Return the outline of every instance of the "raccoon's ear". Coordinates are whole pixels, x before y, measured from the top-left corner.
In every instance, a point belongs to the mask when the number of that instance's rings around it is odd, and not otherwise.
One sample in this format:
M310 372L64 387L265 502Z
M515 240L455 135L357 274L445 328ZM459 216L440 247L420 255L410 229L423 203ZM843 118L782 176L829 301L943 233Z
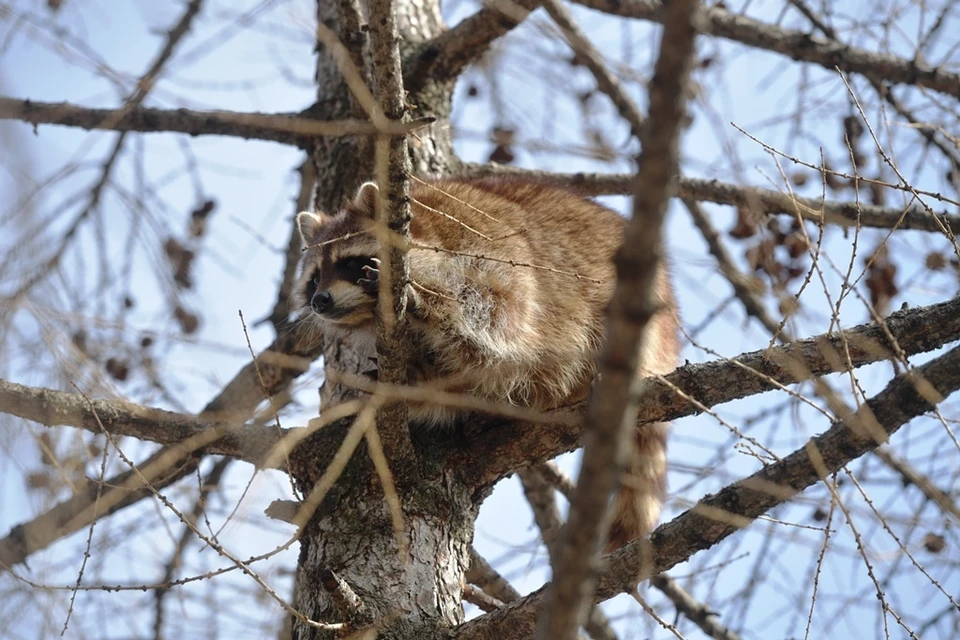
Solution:
M353 202L353 206L357 214L371 219L375 218L377 202L379 198L379 190L375 182L366 182L361 185Z
M312 243L318 229L327 221L328 217L322 212L312 213L304 210L297 215L296 220L302 239L304 245L308 245Z

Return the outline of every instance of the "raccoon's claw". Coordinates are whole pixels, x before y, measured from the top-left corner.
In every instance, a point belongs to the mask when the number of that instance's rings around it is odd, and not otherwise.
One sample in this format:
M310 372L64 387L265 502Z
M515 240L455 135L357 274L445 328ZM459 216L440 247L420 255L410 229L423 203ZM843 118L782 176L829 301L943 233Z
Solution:
M357 281L359 282L356 283L368 293L375 294L378 290L379 269L366 265L362 268L366 277ZM378 259L374 258L370 260L377 266L381 263Z
M359 287L368 293L374 294L378 291L379 287L377 283L380 279L380 272L372 267L364 267L363 270L367 277L357 280L357 284L361 286Z

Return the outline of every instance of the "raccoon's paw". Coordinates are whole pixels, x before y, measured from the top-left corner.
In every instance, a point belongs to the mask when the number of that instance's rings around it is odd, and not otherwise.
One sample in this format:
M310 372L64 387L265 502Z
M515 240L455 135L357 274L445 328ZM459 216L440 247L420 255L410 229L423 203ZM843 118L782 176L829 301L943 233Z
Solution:
M379 270L380 260L376 258L371 258L371 260L375 266L364 265L363 270L366 277L358 280L357 284L366 292L370 294L376 294L378 290Z

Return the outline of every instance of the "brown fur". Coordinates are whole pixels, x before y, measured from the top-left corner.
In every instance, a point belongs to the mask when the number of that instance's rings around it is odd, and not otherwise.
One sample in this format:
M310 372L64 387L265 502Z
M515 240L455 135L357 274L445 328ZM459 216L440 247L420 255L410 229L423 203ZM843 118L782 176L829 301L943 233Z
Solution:
M604 314L615 283L613 256L623 238L624 219L612 211L569 190L521 180L492 178L473 180L446 179L423 184L411 182L411 239L418 245L443 248L445 253L417 247L410 251L410 315L416 354L410 368L411 384L431 384L498 403L508 402L537 409L551 409L584 398L589 390L604 329ZM322 324L325 330L340 330L371 346L375 338L375 296L365 291L344 268L344 256L375 257L377 245L370 230L377 193L374 185L366 184L353 202L336 215L301 213L298 219L307 249L301 281L297 288L300 304L309 310L314 291L328 291L334 298ZM616 547L653 529L665 494L667 426L656 424L638 429L626 473L615 499L609 544ZM662 309L652 320L647 348L640 358L640 376L670 372L677 364L675 305L665 269L661 269L656 286ZM457 414L450 408L410 403L412 420L437 424L450 422Z

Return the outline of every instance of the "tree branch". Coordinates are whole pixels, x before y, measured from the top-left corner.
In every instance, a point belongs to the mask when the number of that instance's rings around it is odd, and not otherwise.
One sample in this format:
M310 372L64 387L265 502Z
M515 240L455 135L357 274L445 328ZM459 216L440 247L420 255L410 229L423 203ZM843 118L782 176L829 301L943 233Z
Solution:
M674 604L678 611L688 618L709 636L718 640L739 640L739 636L722 625L716 618L717 614L706 605L698 601L688 592L680 586L674 578L665 574L661 574L651 577L651 585L661 591ZM532 470L547 484L569 498L573 493L575 483L552 462L537 465ZM526 470L520 470L518 474L522 482ZM594 610L600 610L595 605Z
M179 21L166 33L166 42L151 64L146 73L141 76L135 89L120 109L113 112L104 120L100 121L100 126L113 130L113 123L122 120L132 111L140 107L162 72L177 46L186 35L200 10L202 0L190 0ZM58 248L46 262L23 282L9 298L16 301L59 264L81 224L98 208L104 190L123 147L127 131L123 129L114 141L112 149L103 165L100 178L91 191L87 204L71 223L64 234ZM0 117L4 117L2 111L4 104L0 101ZM20 105L25 107L29 101Z
M409 244L411 218L409 176L411 166L405 137L377 137L375 167L380 202L377 208L377 219L382 233L397 241L388 241L385 236L380 240L379 291L377 305L377 359L378 379L388 384L405 385L407 381L407 369L411 354L409 326L406 316L407 288L410 278L408 255L403 247ZM390 121L402 121L407 113L399 53L399 39L393 0L372 0L369 5L372 58L377 100L380 108ZM388 460L402 479L411 477L409 466L414 462L406 404L401 401L386 402L377 414L377 426Z
M491 596L504 603L519 599L521 596L504 577L497 572L475 549L471 547L470 556L470 566L464 577L465 581L478 587Z
M670 386L650 380L638 394L638 423L671 420L701 412L700 408L674 393L674 386L708 407L797 382L793 369L780 366L776 362L795 361L816 377L838 371L839 360L824 356L824 349L840 350L843 342L837 333L800 340L783 347L745 354L735 359L686 365L665 377ZM490 419L471 435L469 449L459 439L447 444L431 442L421 445L444 457L478 491L519 468L542 462L580 446L581 429L578 424L536 425L517 431L517 438L504 438L501 421ZM89 524L95 487L61 503L28 523L16 526L0 543L0 561L9 566ZM887 329L907 356L935 349L960 338L960 298L945 303L897 312L884 321ZM275 396L307 368L320 350L320 344L310 345L298 331L290 331L257 357L268 392ZM216 418L225 421L240 422L255 409L264 395L253 365L248 363L207 407L200 420ZM844 331L850 351L850 363L855 367L887 359L890 353L885 331L878 323L868 323ZM106 480L99 517L124 508L154 494L138 485L131 471ZM150 470L158 460L164 464L155 474L154 487L164 488L192 471L195 458L176 454L178 444L165 446L139 466ZM334 429L325 429L315 434L306 455L321 468L330 462L343 434ZM124 496L109 512L103 509L113 493ZM569 408L564 416L582 416L583 404Z
M547 0L544 4L544 8L559 28L579 61L583 63L594 77L601 92L608 96L615 106L620 116L628 122L634 135L639 138L643 128L645 119L619 81L603 62L603 57L590 42L574 20L567 8L557 0Z
M541 532L541 537L549 553L551 566L555 568L559 549L560 535L564 524L555 500L553 486L546 481L540 470L544 465L540 465L536 467L521 469L518 473L525 496L534 514L534 520ZM616 640L617 637L606 616L597 606L591 606L588 611L583 625L587 635L596 640Z
M702 409L799 382L798 369L808 372L809 376L817 377L888 359L894 354L886 332L890 333L907 356L934 350L960 338L960 297L944 303L896 312L881 323L867 323L839 332L794 341L788 345L743 354L734 358L682 366L659 381L655 378L645 379L638 392L638 424L666 421L700 413ZM567 420L566 424L537 425L518 430L517 438L507 439L498 428L503 422L493 419L478 433L472 436L470 452L452 451L453 463L473 486L484 487L522 467L543 462L580 446L581 424L577 418L582 415L582 403L558 413ZM833 354L845 353L844 348L849 348L850 362Z
M714 228L697 201L682 199L683 203L708 246L709 251L717 261L720 273L727 279L737 297L741 302L747 315L756 318L770 333L775 338L785 343L793 340L792 335L775 320L767 311L759 291L755 285L757 279L742 272L736 265L724 246L719 234Z
M922 207L886 207L853 202L839 202L815 199L754 187L736 185L719 181L681 177L677 181L676 197L697 201L702 201L747 208L756 213L787 215L817 222L823 221L845 227L864 227L942 232L940 224L951 229L954 234L960 234L960 216L944 212L936 212L939 223ZM587 196L631 194L633 174L592 174L586 173L566 174L526 169L491 163L465 165L465 175L477 177L493 175L516 175L549 184L570 187Z
M847 45L799 30L781 28L717 7L704 9L704 33L727 39L752 47L780 54L797 61L819 65L831 71L838 67L842 71L861 74L872 80L923 87L960 99L960 75L941 68L934 68L917 59L909 60L883 53L877 53ZM664 23L664 4L658 0L574 0L579 4L592 9L619 16Z
M404 82L410 91L415 92L423 88L428 82L443 83L456 79L468 65L480 59L488 50L493 42L517 26L534 10L541 4L541 0L489 0L479 11L420 47L417 53L404 63Z
M942 490L929 479L907 462L899 458L886 447L875 449L874 454L893 470L899 473L904 482L916 486L926 497L940 508L944 513L952 515L956 522L960 523L960 508L954 501L950 494Z
M8 534L0 540L0 570L7 570L24 561L28 556L85 527L95 518L102 518L154 495L151 489L143 485L140 474L131 469L103 481L99 502L97 498L97 482L89 482L84 490L76 493L30 521L14 526ZM149 478L154 489L161 490L193 472L200 459L193 456L178 456L172 447L164 447L137 466L144 477Z
M372 122L361 120L320 121L304 117L297 113L245 113L225 111L194 111L186 109L169 110L150 108L99 109L83 107L67 103L49 103L0 97L0 119L13 119L28 122L34 125L49 124L76 127L88 130L182 133L190 135L220 135L275 142L307 149L312 139L319 136L332 137L374 135L381 131ZM390 123L384 129L388 135L402 136L425 125L428 121L420 120L408 123Z
M468 583L464 585L463 589L462 596L464 602L469 602L486 612L490 612L504 605L502 602L494 598L479 588Z
M936 403L960 388L960 346L910 372L896 376L882 392L861 406L850 423L837 422L823 434L808 441L806 445L783 459L701 500L692 508L654 531L650 537L629 544L605 558L593 601L600 602L633 589L638 582L687 560L697 552L712 547L728 536L751 524L754 519L799 493L863 454L876 448L880 444L857 425L869 416L876 420L889 437L906 422L933 409ZM502 608L461 625L449 635L457 640L480 640L493 637L503 640L527 639L533 632L537 616L544 604L548 586Z
M96 419L97 415L108 432L118 436L131 436L144 441L176 446L191 441L208 443L191 450L195 454L225 455L257 464L266 454L287 432L265 427L243 424L232 424L163 410L123 401L93 400L91 405L79 394L27 386L0 380L0 411L48 426L71 426L99 434L103 432Z
M632 126L634 135L640 138L642 148L633 193L633 214L615 258L617 281L607 315L605 344L598 361L599 379L586 406L584 448L580 473L554 567L554 580L548 590L536 636L543 640L575 640L579 626L584 622L594 578L594 566L609 525L608 503L630 449L631 431L636 428L635 404L631 397L640 355L647 341L647 325L659 309L656 282L662 250L661 229L678 168L679 139L696 32L699 0L671 0L666 12L664 31L649 93L649 117L646 126L628 96L617 94L615 101ZM557 0L545 0L551 14L581 48L589 47ZM603 78L602 66L593 65L599 81ZM608 90L616 85L604 84Z
M188 517L191 523L196 523L204 513L207 507L207 500L212 491L218 487L226 471L232 462L232 458L221 458L203 478L200 484L199 493ZM178 571L182 566L187 546L194 538L193 530L188 526L183 526L172 553L164 565L164 572L158 584L166 585L173 582ZM164 605L166 598L172 591L168 586L154 590L154 637L162 639L165 616Z
M140 79L134 92L126 102L127 107L139 106L153 87L161 74L164 67L171 57L177 46L189 31L194 20L200 11L202 0L191 0L177 24L167 32L164 46L152 63L149 69Z
M95 484L86 492L78 493L28 522L15 526L6 537L0 540L0 566L9 567L24 560L30 554L88 525L93 517L104 517L154 495L153 491L143 486L139 476L133 469L105 480L97 510L93 509L96 492ZM294 379L309 369L310 364L321 352L322 344L301 332L302 323L280 336L258 357L260 374L253 363L247 364L204 409L199 419L238 423L246 420L261 402L265 388L268 395L275 396L287 388ZM137 466L144 476L151 479L153 488L159 490L172 484L194 470L200 458L180 443L165 446ZM340 445L335 435L326 445L332 453ZM201 433L194 437L205 441L208 436Z
M310 208L312 194L316 180L316 170L311 158L307 157L297 170L299 177L299 188L291 218L290 230L286 247L284 251L284 263L281 281L278 287L276 301L270 315L260 322L268 321L273 325L276 335L280 335L287 327L290 315L293 310L289 306L300 260L302 256L301 250L302 244L301 234L295 220L297 214Z
M677 610L699 627L706 635L717 640L740 640L740 636L720 623L718 619L718 614L697 600L671 577L661 573L650 578L651 584L660 591L673 603Z

